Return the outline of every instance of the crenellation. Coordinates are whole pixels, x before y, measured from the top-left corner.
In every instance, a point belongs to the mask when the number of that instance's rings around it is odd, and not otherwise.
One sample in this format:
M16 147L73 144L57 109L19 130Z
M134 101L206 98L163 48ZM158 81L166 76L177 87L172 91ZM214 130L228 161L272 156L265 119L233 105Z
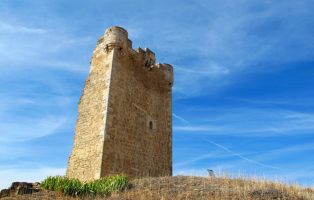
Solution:
M99 39L98 43L96 49L105 49L108 53L111 49L116 48L120 51L124 50L128 56L137 62L136 64L140 66L145 66L148 70L152 70L154 68L160 69L165 71L165 77L168 81L171 87L173 84L173 68L170 64L166 64L156 63L156 58L154 52L148 48L143 49L139 47L136 50L132 49L132 41L128 38L128 34L126 30L118 26L114 26L106 30L104 35Z

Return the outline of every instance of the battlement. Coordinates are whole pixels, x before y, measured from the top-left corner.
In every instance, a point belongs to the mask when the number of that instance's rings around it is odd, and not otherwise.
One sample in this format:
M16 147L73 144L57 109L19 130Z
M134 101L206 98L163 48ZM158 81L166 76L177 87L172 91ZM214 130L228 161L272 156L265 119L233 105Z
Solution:
M106 52L110 52L113 48L119 50L120 54L128 57L132 57L140 66L144 66L147 70L151 70L155 69L162 72L169 83L172 87L173 81L173 68L170 64L165 64L157 63L155 53L148 48L143 49L139 47L136 49L132 49L132 41L128 37L128 31L123 28L118 26L114 26L107 29L104 34L99 40L96 49L97 50L105 49Z

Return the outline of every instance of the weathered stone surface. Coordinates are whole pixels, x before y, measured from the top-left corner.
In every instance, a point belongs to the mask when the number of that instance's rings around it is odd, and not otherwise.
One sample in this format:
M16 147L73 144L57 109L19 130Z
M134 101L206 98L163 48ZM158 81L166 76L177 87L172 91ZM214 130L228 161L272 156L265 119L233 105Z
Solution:
M132 177L172 175L172 99L173 69L171 65L156 63L155 54L149 49L132 49L132 43L128 38L128 32L120 27L110 27L99 40L91 60L91 68L78 107L78 117L76 126L73 150L69 159L67 171L67 176L85 181L96 179L106 175L122 173Z

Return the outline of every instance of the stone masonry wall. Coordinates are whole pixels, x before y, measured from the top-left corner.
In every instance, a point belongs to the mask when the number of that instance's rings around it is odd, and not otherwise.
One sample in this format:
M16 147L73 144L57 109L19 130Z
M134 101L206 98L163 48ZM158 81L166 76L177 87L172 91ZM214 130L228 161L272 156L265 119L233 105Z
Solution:
M154 53L148 49L144 50L140 49L134 50L125 30L119 27L112 27L107 29L104 36L99 41L92 57L91 68L79 105L79 113L75 133L74 147L70 158L66 176L86 181L96 179L106 175L122 173L132 177L172 175L172 96L173 74L172 67L167 64L156 64Z
M172 116L171 103L171 87L165 78L165 73L166 68L146 68L143 61L136 58L137 54L125 56L129 53L122 50L116 52L113 62L112 79L110 89L110 95L108 107L108 111L107 136L104 145L104 152L102 176L110 174L123 173L131 177L150 176L159 176L172 175L172 140L172 127L171 120Z
M87 181L100 178L104 139L107 110L108 98L112 64L112 57L113 53L105 54L97 45L91 60L91 69L88 77L86 81L82 96L81 96L78 107L78 118L76 124L74 144L72 152L68 163L67 176L71 178L78 178L82 180Z

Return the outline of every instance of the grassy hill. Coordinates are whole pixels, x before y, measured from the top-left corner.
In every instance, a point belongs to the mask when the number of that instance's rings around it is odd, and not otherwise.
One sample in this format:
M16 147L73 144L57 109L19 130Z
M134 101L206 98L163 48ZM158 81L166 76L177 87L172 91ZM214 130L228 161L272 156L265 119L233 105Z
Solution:
M130 188L123 191L113 193L107 197L99 197L94 198L88 197L84 197L81 199L95 199L118 200L206 200L218 200L222 199L231 200L271 200L275 199L286 200L314 200L314 189L305 188L295 185L287 185L283 184L258 180L232 179L225 177L214 178L179 176L175 176L173 177L145 178L132 180L130 182ZM60 199L66 199L73 200L78 198L67 196L60 193L44 190L32 194L12 196L1 198L1 200L15 200Z

